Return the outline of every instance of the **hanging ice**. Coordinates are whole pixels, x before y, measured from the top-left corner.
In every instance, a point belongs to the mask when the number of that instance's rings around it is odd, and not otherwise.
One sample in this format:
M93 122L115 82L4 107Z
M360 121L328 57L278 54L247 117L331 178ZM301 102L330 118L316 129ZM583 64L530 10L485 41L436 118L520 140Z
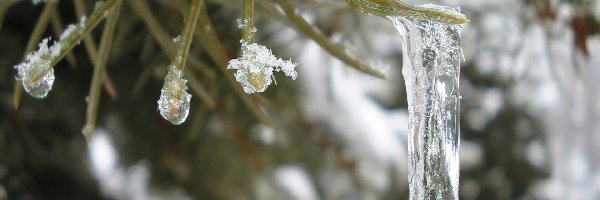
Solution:
M39 50L30 54L26 56L26 61L20 64L15 66L15 68L18 72L16 78L21 81L26 92L33 96L37 98L45 98L50 90L52 89L53 83L55 79L54 72L53 68L51 67L51 63L54 56L47 44L49 39L44 39L39 45Z
M458 157L459 147L459 70L462 53L460 47L460 26L428 20L413 20L401 17L387 17L395 26L403 37L403 47L404 59L403 70L409 107L409 139L408 137L410 199L458 199L459 163ZM449 11L445 6L439 8Z
M241 83L243 88L246 93L264 92L271 83L272 81L273 71L283 71L287 77L291 77L294 81L297 76L297 72L294 70L298 63L294 63L289 60L285 60L276 57L272 54L271 50L262 45L255 43L248 44L242 40L241 42L242 56L239 58L230 60L227 69L233 69L237 70L235 73L236 80Z
M168 121L175 125L183 123L186 119L189 113L190 105L191 94L187 93L188 88L186 85L187 80L182 78L183 72L174 65L170 65L165 80L158 103L158 107L161 115Z

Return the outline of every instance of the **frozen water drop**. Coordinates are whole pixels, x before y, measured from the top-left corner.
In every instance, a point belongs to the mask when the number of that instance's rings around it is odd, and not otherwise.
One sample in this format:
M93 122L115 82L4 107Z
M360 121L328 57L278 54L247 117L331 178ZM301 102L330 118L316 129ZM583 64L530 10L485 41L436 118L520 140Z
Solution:
M55 80L54 72L55 71L51 68L47 69L38 73L43 73L39 75L35 75L30 78L22 79L23 86L26 92L32 96L36 97L37 98L45 98L49 92L52 88L54 80ZM36 78L34 77L39 77L40 78Z
M37 98L45 98L49 92L52 88L55 78L53 69L50 65L52 58L52 56L47 44L48 39L44 39L39 45L38 51L32 53L27 56L26 61L14 67L17 71L17 79L22 81L23 86L26 92L31 95Z
M239 70L235 73L236 81L240 82L243 88L244 92L249 94L259 92L264 92L271 83L272 81L271 77L272 73L272 70L266 69L261 70L255 73L248 70Z
M160 114L168 121L175 125L179 125L185 121L189 113L191 95L185 92L181 98L169 98L168 92L163 89L161 92L161 96L158 102Z
M182 78L182 71L177 68L173 65L169 65L169 70L165 78L165 82L161 91L160 97L158 101L158 106L161 116L168 121L175 125L179 125L185 121L189 113L190 106L191 94L187 93L186 80Z

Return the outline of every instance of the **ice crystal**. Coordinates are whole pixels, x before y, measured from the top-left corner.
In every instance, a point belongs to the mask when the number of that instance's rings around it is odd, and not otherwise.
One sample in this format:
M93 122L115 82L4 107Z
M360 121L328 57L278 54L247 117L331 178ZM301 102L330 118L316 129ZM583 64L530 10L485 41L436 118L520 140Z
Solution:
M187 93L188 88L186 85L187 80L182 78L183 72L174 65L170 65L165 80L158 103L158 107L161 115L168 121L175 125L183 123L186 119L189 113L190 105L191 94Z
M298 63L294 63L290 60L285 60L276 57L272 54L271 50L262 45L255 43L249 44L241 40L242 48L242 54L240 58L230 60L227 69L233 69L237 70L235 73L236 80L240 82L245 92L249 94L257 92L264 92L269 85L272 83L273 71L283 71L285 75L295 80L297 76L297 72L294 70Z
M18 72L16 78L21 81L26 92L33 96L37 98L45 98L52 87L55 79L54 72L53 68L50 66L53 58L55 56L50 49L47 44L49 39L45 39L39 44L39 48L37 51L30 54L26 56L26 61L20 64L15 66L15 68Z

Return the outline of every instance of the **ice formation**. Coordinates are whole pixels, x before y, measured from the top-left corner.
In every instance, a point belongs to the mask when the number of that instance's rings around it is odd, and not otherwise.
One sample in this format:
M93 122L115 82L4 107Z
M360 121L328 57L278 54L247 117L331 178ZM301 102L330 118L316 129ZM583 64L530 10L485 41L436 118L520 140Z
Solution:
M460 47L460 26L437 21L425 20L416 20L395 16L388 18L395 26L403 37L403 48L404 56L403 73L407 90L407 95L409 107L409 134L408 138L410 199L458 199L459 163L458 155L459 151L459 71L462 54ZM444 7L438 8L451 11ZM433 4L426 7L432 8Z
M38 50L27 55L25 61L13 67L17 70L17 80L21 81L26 92L31 95L37 98L45 98L52 88L55 79L53 65L61 58L61 54L65 51L65 43L77 34L82 34L85 26L86 17L82 17L78 25L74 25L72 24L67 27L60 36L58 41L55 42L52 46L48 46L49 38L44 39L40 42Z
M174 65L170 65L165 80L158 103L158 107L161 115L168 121L175 125L179 125L185 121L189 113L190 105L191 94L187 93L188 88L186 85L187 80L182 78L183 72Z
M297 76L297 72L294 70L298 63L294 63L290 60L285 60L276 57L272 54L271 50L262 45L255 43L249 44L242 40L241 43L242 54L240 58L230 60L227 69L233 69L237 70L235 73L236 80L240 82L245 92L249 94L257 92L264 92L271 83L272 81L273 71L283 71L285 75L295 80Z
M53 83L55 79L54 71L51 65L54 55L50 49L47 44L49 39L44 39L39 45L39 49L31 54L27 55L26 61L20 64L15 66L15 68L17 71L17 79L21 81L26 92L33 96L37 98L45 98L50 90L52 89Z

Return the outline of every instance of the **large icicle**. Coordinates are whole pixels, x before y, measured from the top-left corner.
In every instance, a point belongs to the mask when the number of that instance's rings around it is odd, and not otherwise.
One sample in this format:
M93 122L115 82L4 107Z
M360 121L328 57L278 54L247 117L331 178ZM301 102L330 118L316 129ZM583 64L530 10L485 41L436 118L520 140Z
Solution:
M393 22L403 38L403 50L404 56L403 73L407 89L407 95L409 107L409 136L408 141L410 199L458 199L459 163L458 155L459 151L459 70L462 53L460 49L460 25L453 25L442 22L426 20L413 20L401 17L386 17ZM448 10L441 6L440 9Z

